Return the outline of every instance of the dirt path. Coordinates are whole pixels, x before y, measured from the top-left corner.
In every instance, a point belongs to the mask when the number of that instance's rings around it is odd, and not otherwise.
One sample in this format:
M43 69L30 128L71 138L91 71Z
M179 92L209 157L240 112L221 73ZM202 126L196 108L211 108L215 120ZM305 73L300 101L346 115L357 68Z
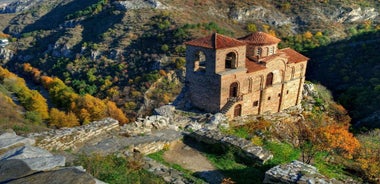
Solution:
M177 142L172 144L168 151L165 152L163 156L166 161L168 162L177 164L193 172L197 175L205 180L210 183L220 183L224 176L208 161L206 157L202 155L199 151L185 144L181 141Z

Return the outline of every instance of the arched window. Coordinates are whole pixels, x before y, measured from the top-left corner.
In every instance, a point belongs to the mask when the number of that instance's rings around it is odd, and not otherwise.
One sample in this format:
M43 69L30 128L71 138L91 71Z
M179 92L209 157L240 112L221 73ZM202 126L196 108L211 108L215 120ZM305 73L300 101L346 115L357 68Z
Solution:
M248 78L248 92L252 92L253 84L253 80L250 76L250 78Z
M241 115L242 108L241 104L239 104L235 106L234 109L234 117L242 116Z
M272 72L267 74L266 83L266 87L272 86L273 82L273 73Z
M233 52L231 52L227 54L225 60L225 68L228 69L236 68L237 63L236 60L236 54Z
M205 71L206 69L206 57L204 53L205 52L200 51L195 54L194 69L194 71Z
M230 87L230 97L237 97L239 92L239 84L236 82L235 82L231 84Z

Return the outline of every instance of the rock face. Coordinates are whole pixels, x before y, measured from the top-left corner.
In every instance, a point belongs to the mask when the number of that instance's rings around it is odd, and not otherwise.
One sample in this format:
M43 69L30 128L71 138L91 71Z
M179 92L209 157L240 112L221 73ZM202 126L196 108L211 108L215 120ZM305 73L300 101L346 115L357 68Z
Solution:
M37 139L41 140L37 144L37 146L41 147L48 150L64 150L71 149L76 150L77 146L86 142L89 140L99 137L103 134L115 129L119 128L119 122L111 118L107 118L101 121L96 121L91 123L87 125L77 127L57 129L46 132L29 134L28 137Z
M162 4L162 3L156 0L128 0L124 1L116 1L114 2L117 7L123 10L139 9L146 8L163 9L167 7Z
M65 157L61 156L55 156L45 150L36 147L28 146L23 146L9 151L4 154L0 156L0 181L6 181L22 177L36 172L50 170L60 166L65 166Z
M9 0L10 1L6 1L2 4L0 4L0 13L17 13L26 10L35 5L42 0L19 0L15 1Z
M5 150L7 149L19 145L17 146L26 145L33 145L35 144L35 140L33 139L26 138L16 135L16 133L14 132L8 132L1 135L0 136L0 150Z
M6 64L7 62L13 58L14 54L15 53L11 50L7 48L4 48L0 47L0 64Z
M250 141L240 138L233 136L227 135L223 135L221 132L217 131L204 129L200 129L187 135L193 138L197 140L197 141L212 145L219 144L224 148L238 150L237 153L240 158L244 160L248 163L255 164L262 164L274 157L270 152L259 146L253 145Z
M63 168L66 160L64 156L54 155L46 150L36 147L30 146L30 144L34 144L35 140L18 136L14 132L10 133L5 133L0 136L0 150L9 150L0 155L0 183L12 183L16 184L27 183L31 184L50 183L73 183L94 184L98 183L101 184L104 183L94 178L79 167Z
M333 184L343 184L343 183L334 179L330 179L320 174L315 167L312 166L299 161L294 161L288 164L279 165L272 168L265 173L265 178L263 182L264 183L270 184L279 183L283 184L304 183L310 183Z

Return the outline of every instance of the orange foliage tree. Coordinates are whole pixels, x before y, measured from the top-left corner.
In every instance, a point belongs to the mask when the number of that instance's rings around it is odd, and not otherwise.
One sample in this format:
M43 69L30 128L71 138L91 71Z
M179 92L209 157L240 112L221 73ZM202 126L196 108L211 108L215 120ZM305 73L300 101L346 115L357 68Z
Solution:
M327 151L331 153L336 153L341 155L347 158L352 158L352 154L360 147L360 143L359 142L353 135L353 134L348 131L348 126L346 125L334 124L322 127L317 130L317 134L319 135L319 139L321 143L320 146L319 144L321 150L323 150Z

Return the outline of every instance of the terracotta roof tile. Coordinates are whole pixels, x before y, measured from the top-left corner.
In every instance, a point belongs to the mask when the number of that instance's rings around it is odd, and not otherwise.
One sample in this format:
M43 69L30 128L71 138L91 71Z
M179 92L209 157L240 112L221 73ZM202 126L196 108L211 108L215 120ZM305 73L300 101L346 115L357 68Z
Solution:
M256 33L252 33L244 37L238 39L244 41L250 44L259 45L265 45L276 44L280 42L281 40L269 34L262 32L254 32Z
M290 48L284 48L286 49L281 49L279 52L285 53L288 57L288 63L296 63L306 61L310 59L306 57L294 50Z
M266 67L255 62L256 61L251 60L248 58L246 58L246 63L247 73L249 73L261 70L266 69Z
M233 47L246 45L247 44L243 42L220 34L214 33L213 34L206 37L200 38L186 42L184 43L187 45L197 46L202 47L213 49L220 49Z

